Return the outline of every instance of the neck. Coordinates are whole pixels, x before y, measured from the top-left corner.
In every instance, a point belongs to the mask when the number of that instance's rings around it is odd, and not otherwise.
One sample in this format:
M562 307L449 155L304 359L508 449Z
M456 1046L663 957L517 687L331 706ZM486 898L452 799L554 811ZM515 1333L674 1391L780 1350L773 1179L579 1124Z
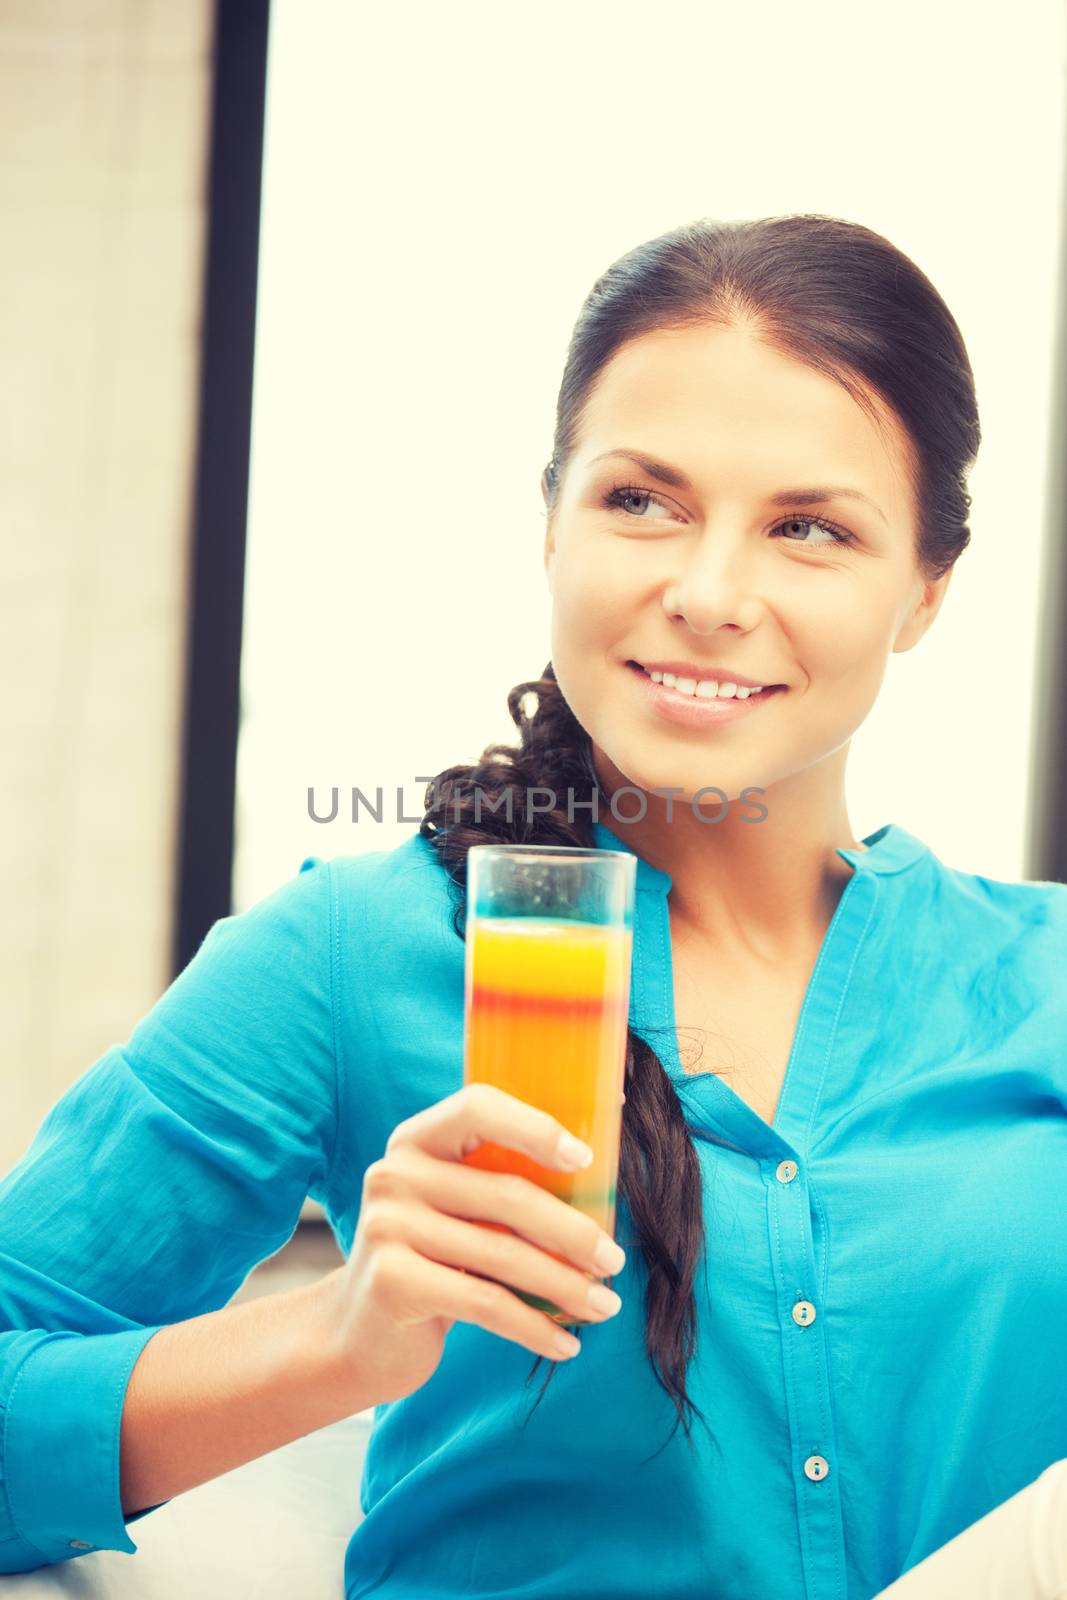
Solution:
M699 821L687 799L676 799L670 809L666 798L649 793L645 817L628 824L602 815L606 826L648 862L671 876L670 911L676 925L709 942L727 960L754 960L772 965L808 962L812 948L818 948L853 869L836 854L837 848L860 849L848 821L842 784L847 745L825 762L744 801L732 800L721 822ZM621 773L602 788L602 801L607 803L614 788L628 782ZM723 808L711 805L703 814L716 817ZM761 818L757 802L768 810Z

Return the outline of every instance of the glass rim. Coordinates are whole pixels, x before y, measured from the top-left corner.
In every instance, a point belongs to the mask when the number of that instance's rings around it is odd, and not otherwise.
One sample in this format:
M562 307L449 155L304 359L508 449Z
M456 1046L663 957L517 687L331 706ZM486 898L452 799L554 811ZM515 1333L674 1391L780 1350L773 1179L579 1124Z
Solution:
M587 847L574 847L551 845L535 845L492 844L469 846L467 853L468 858L474 854L545 857L555 855L572 858L578 857L596 862L615 857L632 864L636 869L636 857L628 851Z

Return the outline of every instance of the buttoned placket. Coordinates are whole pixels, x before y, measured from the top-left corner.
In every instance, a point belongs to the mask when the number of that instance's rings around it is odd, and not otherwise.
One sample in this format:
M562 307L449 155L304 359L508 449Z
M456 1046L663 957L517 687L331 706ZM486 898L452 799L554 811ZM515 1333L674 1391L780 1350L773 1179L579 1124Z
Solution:
M826 1075L831 1068L835 1032L852 973L877 906L879 883L873 860L864 852L842 851L853 868L826 933L806 991L773 1125L769 1126L715 1073L685 1075L678 1052L672 981L668 897L671 879L638 856L637 872L639 953L634 963L635 988L631 996L631 1026L654 1021L657 1044L665 1034L668 1048L661 1056L693 1128L748 1155L760 1165L766 1195L772 1270L777 1294L798 1529L807 1600L840 1600L848 1585L831 1391L826 1318L820 1318L820 1287L827 1281L826 1230L820 1221L817 1179L809 1170L809 1154L818 1136L817 1115ZM652 984L663 985L659 994L649 993ZM602 831L601 843L614 848ZM904 834L905 846L917 843ZM816 1230L823 1255L816 1250Z

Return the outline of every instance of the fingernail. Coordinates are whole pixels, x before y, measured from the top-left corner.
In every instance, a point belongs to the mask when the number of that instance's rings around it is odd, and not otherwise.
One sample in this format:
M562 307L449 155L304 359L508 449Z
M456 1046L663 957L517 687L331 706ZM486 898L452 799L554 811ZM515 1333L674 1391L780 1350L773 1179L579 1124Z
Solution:
M569 1166L576 1168L582 1168L587 1166L594 1160L594 1153L589 1146L569 1134L565 1133L561 1137L558 1144L558 1158Z
M590 1308L594 1311L605 1315L617 1313L621 1306L621 1297L607 1287L598 1284L591 1287L587 1295L587 1301Z
M594 1255L594 1261L595 1265L607 1272L613 1273L620 1272L625 1265L626 1259L625 1251L614 1241L605 1235L598 1242Z

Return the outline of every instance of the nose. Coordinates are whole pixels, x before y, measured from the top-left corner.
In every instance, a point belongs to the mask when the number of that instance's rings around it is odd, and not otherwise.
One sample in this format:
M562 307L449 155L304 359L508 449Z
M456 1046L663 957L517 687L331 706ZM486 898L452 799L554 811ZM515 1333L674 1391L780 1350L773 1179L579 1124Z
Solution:
M695 633L712 633L727 625L748 631L758 620L764 604L758 589L758 563L741 530L731 530L720 525L715 528L706 525L701 537L680 557L680 566L663 590L663 606L669 617L684 619Z

